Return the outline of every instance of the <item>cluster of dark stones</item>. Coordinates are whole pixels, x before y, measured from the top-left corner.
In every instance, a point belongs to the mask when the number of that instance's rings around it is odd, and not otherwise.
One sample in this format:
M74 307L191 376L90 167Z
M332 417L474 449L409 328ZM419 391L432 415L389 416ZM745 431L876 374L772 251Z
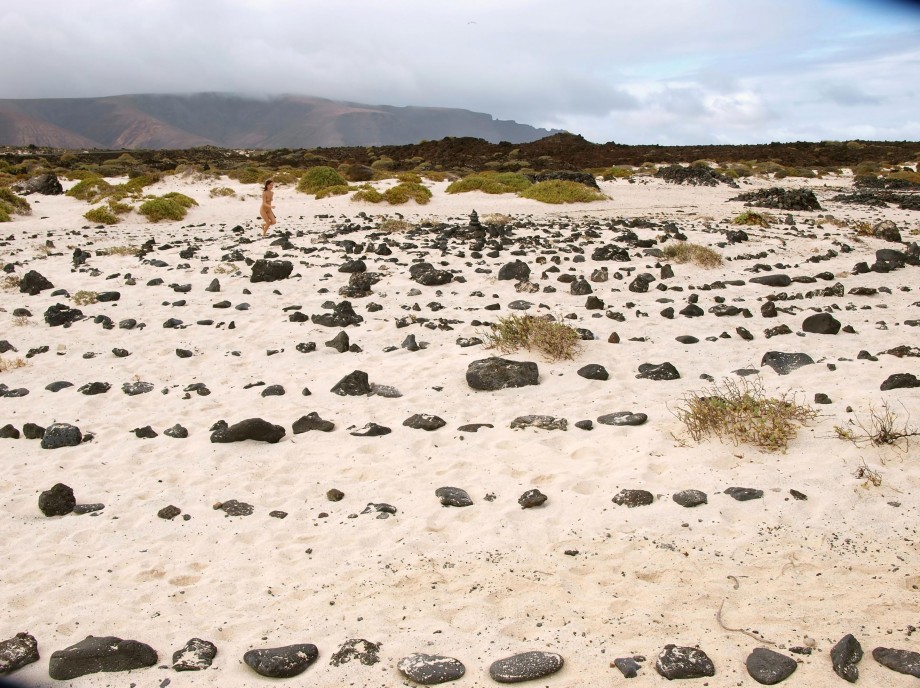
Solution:
M737 182L707 167L692 166L686 167L679 165L671 165L658 168L655 174L656 177L670 183L679 184L685 184L697 186L717 186L723 183L734 188L738 188Z
M741 201L750 206L793 211L813 211L822 209L813 191L809 189L787 189L780 187L771 187L771 188L742 193L729 200L736 201Z

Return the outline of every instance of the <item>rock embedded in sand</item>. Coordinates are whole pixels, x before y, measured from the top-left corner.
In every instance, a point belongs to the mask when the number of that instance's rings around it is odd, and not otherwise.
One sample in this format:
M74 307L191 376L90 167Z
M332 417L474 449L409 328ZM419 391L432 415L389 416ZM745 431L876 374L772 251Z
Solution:
M524 509L532 508L542 506L547 500L549 498L538 489L531 489L521 495L518 500L519 505Z
M182 513L180 508L173 505L169 505L157 511L157 517L166 520L171 520L178 516Z
M39 660L39 655L37 647L37 640L31 635L27 633L18 633L14 637L0 642L0 676L10 673L22 667Z
M893 389L910 388L920 387L920 380L913 373L896 373L889 376L880 386L880 391L888 391Z
M659 364L651 364L649 363L641 364L638 369L637 379L648 379L658 381L663 381L679 379L680 375L675 366L669 362Z
M45 449L53 449L79 445L83 440L83 435L78 427L65 423L54 423L46 428L42 438L41 447Z
M378 654L381 647L381 643L376 643L363 639L348 639L340 647L332 656L330 660L330 665L338 667L355 659L365 666L371 666L379 662L379 658Z
M44 314L44 319L50 327L62 326L68 327L74 322L78 321L84 317L83 313L79 309L75 309L63 304L54 304L47 309Z
M518 654L498 660L492 663L489 669L489 676L498 683L515 683L533 680L545 677L555 673L562 669L564 662L562 655L554 653L539 651L533 651Z
M788 287L792 283L792 279L787 274L770 274L750 278L750 282L767 286L778 288Z
M132 383L122 383L122 389L123 393L129 396L134 396L151 392L154 388L154 384L147 382L140 381Z
M453 280L453 275L447 271L435 269L429 262L414 263L410 268L410 279L423 286L438 286L446 284Z
M428 431L433 431L445 426L446 422L441 418L435 415L425 414L414 414L401 423L406 427Z
M125 640L115 637L98 637L88 636L86 639L59 651L52 653L49 664L49 676L56 680L68 680L92 673L126 671L152 666L156 664L158 658L155 650L148 645L134 640Z
M111 384L106 382L96 381L97 382L88 383L77 389L82 394L90 396L107 393L111 388Z
M35 270L30 270L20 279L19 289L20 293L28 294L34 296L45 290L53 289L54 285L46 278Z
M353 436L362 437L376 437L388 435L392 432L391 428L372 422L369 422L362 428L349 433Z
M191 638L183 648L175 652L172 657L173 664L172 668L176 671L200 671L210 667L217 653L217 648L215 644L199 638Z
M818 313L807 317L803 322L802 327L803 331L809 333L834 335L838 333L841 327L841 323L834 318L830 313Z
M589 364L584 366L577 371L578 375L586 379L605 381L609 379L609 373L603 365L597 364Z
M672 644L667 644L657 658L655 668L660 675L669 680L678 679L686 679L710 677L715 675L714 665L705 652L698 648L676 646Z
M683 490L673 494L672 498L674 502L686 508L692 508L707 503L707 494L699 490L691 489Z
M253 505L233 499L215 505L215 509L219 509L223 511L229 516L248 516L254 514L254 509Z
M495 357L470 362L466 374L466 381L472 389L487 391L494 391L509 388L515 388L538 384L539 373L537 364L533 362L521 362Z
M863 656L863 651L861 646L857 639L851 634L847 634L831 649L830 656L834 672L842 678L851 683L856 682L859 676L859 673L857 665L861 660Z
M318 657L318 648L312 644L297 644L275 648L254 649L244 653L243 661L258 674L271 678L288 678L296 676L304 672Z
M367 373L360 370L355 370L345 376L331 388L331 392L340 396L361 396L370 394L371 390Z
M7 424L0 428L0 439L19 439L21 434L20 431L11 424Z
M460 508L465 507L472 506L473 502L467 492L461 488L451 487L440 487L435 491L435 495L439 498L440 502L443 506L454 507Z
M183 439L187 438L189 434L187 429L178 423L163 432L164 434L169 437L176 439Z
M519 282L529 280L530 274L530 269L528 265L519 259L503 265L500 269L498 273L497 279L501 281L506 280L512 280Z
M463 677L465 673L465 667L461 661L451 657L416 653L403 658L397 664L398 670L409 679L421 685L436 685L457 680Z
M738 501L749 501L755 499L762 499L764 494L762 490L752 488L734 487L728 487L723 492Z
M634 413L630 411L624 411L622 412L616 412L609 414L605 414L597 418L597 422L602 424L616 426L636 426L643 425L648 419L647 414L641 413Z
M785 680L794 673L798 666L795 660L787 656L765 648L755 648L746 660L746 668L749 674L754 680L763 685L775 685Z
M260 418L251 418L239 422L231 426L213 431L210 437L211 443L229 443L250 440L272 443L277 443L287 434L282 426L272 424Z
M778 375L786 375L801 367L814 364L814 360L808 355L804 353L790 353L775 351L768 351L762 358L760 366L770 366Z
M526 415L515 418L509 426L513 429L519 429L531 427L546 430L558 430L567 431L568 424L567 419L546 415Z
M287 279L291 274L293 270L293 265L290 261L284 260L274 260L258 259L253 263L250 281L252 283L277 281Z
M292 430L294 434L300 434L311 431L330 432L334 429L335 425L332 421L324 420L315 412L311 412L295 421L292 425Z
M629 657L625 658L616 658L613 663L615 667L619 670L626 679L637 678L639 669L641 669L641 664L633 657Z
M60 182L57 176L54 172L47 172L32 177L25 181L18 182L12 185L11 189L24 196L36 193L43 195L60 195L64 193L63 187Z
M894 671L915 677L920 679L920 653L914 651L893 649L892 648L878 647L872 651L873 658L880 664Z
M654 497L651 492L639 489L622 489L619 493L612 498L613 503L622 506L632 508L649 505L654 502Z

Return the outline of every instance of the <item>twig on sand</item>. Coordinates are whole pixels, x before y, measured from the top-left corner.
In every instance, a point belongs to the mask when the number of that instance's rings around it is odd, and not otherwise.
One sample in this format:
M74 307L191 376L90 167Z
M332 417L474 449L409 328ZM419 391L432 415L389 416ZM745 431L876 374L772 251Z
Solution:
M760 642L771 645L776 645L776 643L765 639L760 636L741 628L733 628L726 626L722 620L722 612L726 599L723 600L716 615L716 619L721 628L727 631L734 632L739 632L748 636Z

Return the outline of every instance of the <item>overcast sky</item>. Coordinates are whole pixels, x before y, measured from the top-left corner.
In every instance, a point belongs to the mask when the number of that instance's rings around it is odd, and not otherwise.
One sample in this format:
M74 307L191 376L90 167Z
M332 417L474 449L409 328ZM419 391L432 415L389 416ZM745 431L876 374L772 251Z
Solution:
M596 142L677 144L837 139L920 140L920 11L916 3L876 0L326 0L2 0L0 12L6 68L0 81L0 98L86 97L134 93L239 92L249 94L303 94L370 104L436 106L464 108L541 127L566 129Z

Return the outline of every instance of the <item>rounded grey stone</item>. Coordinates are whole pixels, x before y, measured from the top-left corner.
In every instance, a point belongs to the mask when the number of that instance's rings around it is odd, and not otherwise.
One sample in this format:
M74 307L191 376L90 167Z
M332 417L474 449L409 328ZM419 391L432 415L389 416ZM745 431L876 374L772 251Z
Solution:
M465 674L465 667L459 660L450 657L417 653L408 656L400 660L397 667L406 677L415 682L424 685L434 685L457 680Z
M500 683L515 683L538 679L556 673L563 667L564 661L561 655L554 653L539 651L533 651L518 654L492 662L489 671L490 677Z

